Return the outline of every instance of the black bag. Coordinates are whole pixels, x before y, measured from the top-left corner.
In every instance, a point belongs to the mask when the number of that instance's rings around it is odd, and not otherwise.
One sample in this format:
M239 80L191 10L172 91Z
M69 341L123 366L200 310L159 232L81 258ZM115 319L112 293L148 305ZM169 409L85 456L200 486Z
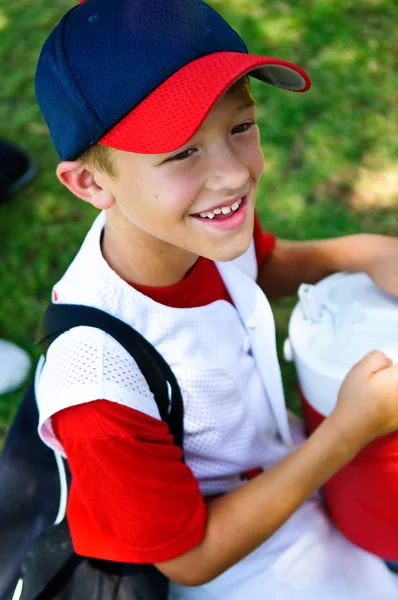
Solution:
M25 396L9 432L0 460L0 600L163 600L167 598L168 580L154 566L119 563L82 557L74 553L66 519L55 526L59 512L62 488L71 481L67 463L41 442L37 432L38 416L33 384ZM168 424L176 445L183 447L183 403L178 383L168 364L150 343L130 326L100 310L85 306L52 304L45 313L41 328L39 344L44 354L52 342L65 331L78 326L92 326L107 332L123 346L136 361L156 400L161 417Z

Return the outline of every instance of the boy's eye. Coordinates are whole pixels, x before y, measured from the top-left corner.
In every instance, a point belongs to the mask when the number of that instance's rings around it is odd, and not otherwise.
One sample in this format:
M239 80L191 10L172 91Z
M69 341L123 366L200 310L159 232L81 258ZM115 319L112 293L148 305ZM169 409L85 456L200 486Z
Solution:
M182 151L175 155L169 158L166 162L173 161L181 161L186 159L193 155L197 150L194 148L189 148L183 151Z
M245 122L238 125L233 128L232 131L233 134L238 133L243 133L249 130L255 123L250 121L251 122Z
M193 154L197 152L196 148L191 147L178 153L170 157L164 162L182 161L190 158ZM256 123L250 121L239 124L232 129L232 133L235 134L243 133L249 130Z

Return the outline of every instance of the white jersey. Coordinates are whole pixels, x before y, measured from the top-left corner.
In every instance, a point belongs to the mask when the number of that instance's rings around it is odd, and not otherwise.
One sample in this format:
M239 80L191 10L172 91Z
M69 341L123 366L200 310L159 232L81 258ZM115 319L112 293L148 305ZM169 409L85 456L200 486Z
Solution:
M186 461L198 480L202 494L210 495L229 491L242 484L240 473L261 466L266 469L287 455L293 448L276 351L274 322L269 304L255 281L257 270L253 243L245 254L237 260L217 265L235 306L223 300L204 306L186 309L164 306L143 295L124 281L111 269L102 256L100 242L105 217L102 213L96 220L77 256L63 277L54 287L56 302L87 305L101 309L131 325L156 347L171 367L180 385L184 404L184 452ZM170 594L172 598L240 600L250 590L251 600L292 598L328 598L372 600L387 600L398 597L395 581L381 561L355 548L335 531L324 514L318 498L312 497L266 542L237 565L207 585L190 590L172 584ZM51 416L66 407L105 398L140 411L155 418L160 418L155 400L134 359L114 340L102 331L88 327L78 327L60 336L51 346L38 374L36 391L40 415L39 432L45 443L63 454L63 449L53 434ZM386 596L354 595L359 583L356 578L349 582L342 565L366 569L366 591L372 590L373 570L378 580L377 589L382 591L385 580ZM304 584L302 597L292 592L298 582L306 582L312 570L321 575L321 587L310 578L310 587ZM347 595L312 595L313 584L315 589L347 590Z

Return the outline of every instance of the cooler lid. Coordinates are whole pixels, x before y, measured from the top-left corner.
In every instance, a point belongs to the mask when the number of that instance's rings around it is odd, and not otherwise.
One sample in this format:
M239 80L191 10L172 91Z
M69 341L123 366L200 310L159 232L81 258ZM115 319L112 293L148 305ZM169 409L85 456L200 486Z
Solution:
M299 303L293 313L289 329L289 336L294 350L299 352L302 358L307 358L313 365L325 363L345 372L371 350L378 349L386 353L394 362L398 362L398 299L382 292L366 274L358 274L338 273L323 280L314 286L303 284L299 290Z

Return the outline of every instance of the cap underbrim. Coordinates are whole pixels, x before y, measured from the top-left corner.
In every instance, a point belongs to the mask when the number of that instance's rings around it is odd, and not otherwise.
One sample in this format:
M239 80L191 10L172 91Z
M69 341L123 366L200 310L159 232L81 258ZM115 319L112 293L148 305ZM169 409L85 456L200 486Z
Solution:
M186 65L169 77L124 117L104 136L97 142L103 145L126 151L144 154L161 154L175 151L185 145L200 127L214 105L231 85L246 73L266 83L292 92L306 92L311 84L308 75L297 65L280 59L233 52L218 52L197 59Z

